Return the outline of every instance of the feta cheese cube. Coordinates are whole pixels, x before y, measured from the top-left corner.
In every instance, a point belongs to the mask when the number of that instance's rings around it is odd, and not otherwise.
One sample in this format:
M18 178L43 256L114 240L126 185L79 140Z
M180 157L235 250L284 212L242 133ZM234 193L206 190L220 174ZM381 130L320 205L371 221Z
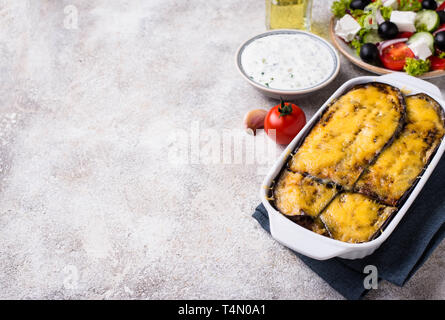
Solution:
M396 24L399 30L399 32L415 32L416 30L415 23L416 13L411 11L393 11L391 14L390 21Z
M395 10L399 9L398 8L398 0L386 0L383 4L384 7L390 7L394 9Z
M423 41L416 41L408 45L408 46L413 52L416 57L420 59L424 60L431 56L432 54L431 50L428 45Z
M335 27L335 32L336 34L347 42L348 42L352 41L354 37L362 27L360 25L351 15L347 14L341 18L337 23Z

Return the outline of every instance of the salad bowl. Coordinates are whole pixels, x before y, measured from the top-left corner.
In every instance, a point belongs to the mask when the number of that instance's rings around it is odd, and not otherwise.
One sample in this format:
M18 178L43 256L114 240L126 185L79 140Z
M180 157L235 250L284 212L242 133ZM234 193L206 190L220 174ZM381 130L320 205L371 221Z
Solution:
M335 33L335 27L338 20L336 17L332 17L330 23L329 31L332 42L336 49L351 62L355 65L367 71L380 75L388 74L394 72L394 71L383 67L370 64L362 60L356 53L354 49L349 46L346 42ZM445 70L437 70L433 71L430 71L416 77L423 79L431 79L440 77L445 75Z

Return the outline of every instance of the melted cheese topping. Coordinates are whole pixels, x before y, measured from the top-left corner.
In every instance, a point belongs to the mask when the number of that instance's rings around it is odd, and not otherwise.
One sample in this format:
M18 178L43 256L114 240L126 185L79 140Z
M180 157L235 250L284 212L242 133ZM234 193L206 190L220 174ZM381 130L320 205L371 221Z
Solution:
M412 185L427 163L433 151L435 150L444 134L444 129L442 121L433 104L420 96L406 97L407 109L407 122L401 134L378 158L374 164L370 166L368 171L357 183L357 189L361 192L371 195L390 205L396 205L399 200Z
M313 176L324 179L328 179L350 189L364 169L389 140L397 130L404 110L399 97L399 93L391 87L381 84L372 84L349 91L330 106L321 119L306 138L303 144L291 160L290 169L295 172L306 172Z
M388 207L378 203L363 195L356 193L343 193L336 197L323 212L320 217L333 238L342 241L352 243L357 243L369 241L372 237L396 208Z
M275 204L276 206L283 214L292 216L299 215L308 215L314 217L318 216L322 210L337 193L335 187L331 187L317 182L309 177L305 177L298 173L293 173L286 170L280 178L274 192Z

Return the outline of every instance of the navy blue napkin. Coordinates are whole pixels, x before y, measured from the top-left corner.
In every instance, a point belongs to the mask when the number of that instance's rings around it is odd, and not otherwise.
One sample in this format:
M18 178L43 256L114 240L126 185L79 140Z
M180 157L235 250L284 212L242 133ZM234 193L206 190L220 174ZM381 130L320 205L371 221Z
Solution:
M435 170L419 195L397 227L388 239L373 254L362 259L352 260L337 258L321 261L315 260L294 252L307 265L330 285L347 299L361 299L368 291L364 288L363 281L366 276L363 272L366 265L373 265L377 267L379 278L386 280L399 286L403 286L424 263L445 236L445 158L438 163ZM268 214L261 203L256 209L253 216L266 231L270 233Z

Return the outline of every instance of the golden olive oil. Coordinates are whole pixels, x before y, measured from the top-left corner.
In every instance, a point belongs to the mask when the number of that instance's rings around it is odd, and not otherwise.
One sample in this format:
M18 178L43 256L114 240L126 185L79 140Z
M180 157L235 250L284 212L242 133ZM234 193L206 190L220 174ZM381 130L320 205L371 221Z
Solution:
M330 24L317 21L312 21L311 26L311 32L323 38L328 39L329 39L329 25Z
M266 0L266 24L268 29L300 29L310 31L311 10L312 4L312 0Z

